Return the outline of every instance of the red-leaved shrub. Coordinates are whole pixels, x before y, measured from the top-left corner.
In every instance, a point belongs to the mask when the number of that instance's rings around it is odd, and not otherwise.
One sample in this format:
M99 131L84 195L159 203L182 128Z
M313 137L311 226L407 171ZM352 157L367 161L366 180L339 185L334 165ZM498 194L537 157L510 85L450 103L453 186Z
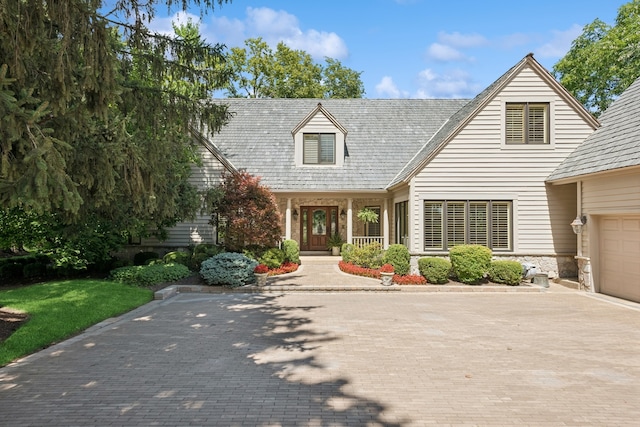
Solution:
M389 273L393 273L394 271L394 266L390 264L385 264L380 268L380 272Z
M401 275L395 274L393 280L394 283L401 285L424 285L428 283L424 276L411 274L407 275Z
M279 267L268 271L268 275L271 276L279 275L293 272L297 270L299 266L298 264L289 262L285 262Z
M376 278L380 279L380 274L379 270L375 269L367 268L363 267L350 263L345 262L343 261L339 261L339 266L340 270L346 273L365 277Z
M264 274L269 272L269 268L266 265L262 264L258 264L254 269L254 273L259 274Z

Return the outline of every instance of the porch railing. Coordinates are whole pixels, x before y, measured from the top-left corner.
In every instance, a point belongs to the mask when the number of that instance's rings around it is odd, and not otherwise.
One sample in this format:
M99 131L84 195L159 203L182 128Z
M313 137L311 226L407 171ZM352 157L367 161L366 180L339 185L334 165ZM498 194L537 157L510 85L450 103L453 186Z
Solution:
M379 243L382 247L384 244L384 237L382 236L377 237L359 236L353 236L352 239L352 243L357 247L361 248L371 243Z

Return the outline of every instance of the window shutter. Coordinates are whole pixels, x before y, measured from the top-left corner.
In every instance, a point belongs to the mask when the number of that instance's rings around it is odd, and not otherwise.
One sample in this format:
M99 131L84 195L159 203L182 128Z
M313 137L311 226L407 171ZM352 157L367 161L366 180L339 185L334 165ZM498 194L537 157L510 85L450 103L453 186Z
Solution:
M505 250L510 250L511 236L510 232L511 228L510 224L511 218L511 202L492 202L491 216L491 245L492 249Z
M446 208L447 214L447 247L451 247L457 245L465 244L465 202L447 202Z
M329 164L335 164L335 134L320 134L320 163Z
M525 120L524 122L525 104L506 104L506 143L524 143L524 128Z
M469 243L481 245L488 246L488 204L485 202L470 202L469 207Z
M530 104L528 114L528 142L531 143L543 144L547 142L546 133L546 129L549 127L546 125L547 117L547 106L544 104Z
M319 143L317 134L305 134L303 140L304 144L303 155L303 164L318 164L318 149Z
M443 202L424 202L424 244L425 250L436 249L443 249L442 216L443 211L442 210Z

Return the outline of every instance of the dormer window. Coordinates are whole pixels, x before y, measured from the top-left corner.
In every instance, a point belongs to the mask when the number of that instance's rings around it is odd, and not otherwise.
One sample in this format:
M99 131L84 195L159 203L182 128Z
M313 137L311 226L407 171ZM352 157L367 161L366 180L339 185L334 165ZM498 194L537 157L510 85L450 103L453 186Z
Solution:
M331 133L305 133L303 136L303 164L335 164L335 145L335 134Z
M295 146L295 166L312 168L319 167L330 168L343 166L345 162L345 146L347 131L320 103L291 131Z

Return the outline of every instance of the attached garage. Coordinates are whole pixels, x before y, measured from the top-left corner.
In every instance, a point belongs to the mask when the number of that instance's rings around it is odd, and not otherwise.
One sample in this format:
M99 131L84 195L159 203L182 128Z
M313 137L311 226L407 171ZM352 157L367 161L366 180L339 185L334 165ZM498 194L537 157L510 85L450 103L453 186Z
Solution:
M599 222L599 289L601 293L633 301L640 302L640 216L603 216Z

